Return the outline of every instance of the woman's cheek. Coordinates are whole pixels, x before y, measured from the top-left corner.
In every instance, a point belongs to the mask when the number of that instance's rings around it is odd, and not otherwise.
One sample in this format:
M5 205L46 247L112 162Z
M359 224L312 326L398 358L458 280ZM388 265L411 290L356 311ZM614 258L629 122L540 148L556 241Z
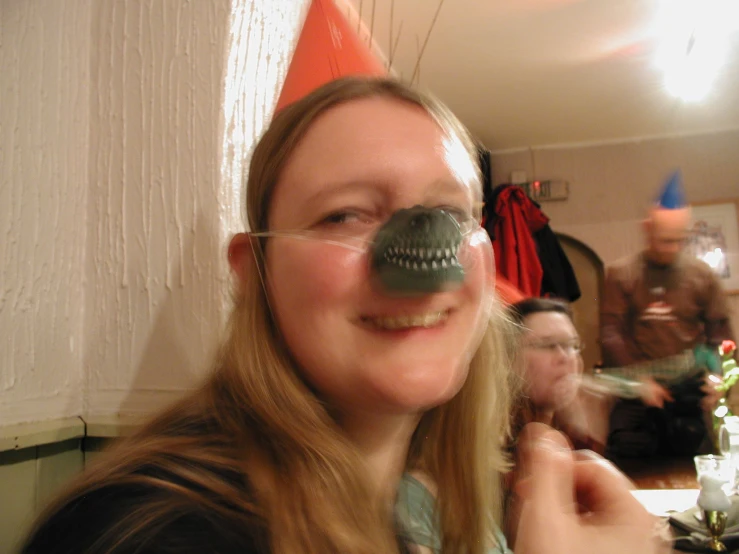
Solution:
M275 247L272 279L279 283L281 291L291 296L297 293L315 300L339 296L359 279L365 279L367 275L367 256L339 246L325 245L318 247L308 244L302 244L280 250Z

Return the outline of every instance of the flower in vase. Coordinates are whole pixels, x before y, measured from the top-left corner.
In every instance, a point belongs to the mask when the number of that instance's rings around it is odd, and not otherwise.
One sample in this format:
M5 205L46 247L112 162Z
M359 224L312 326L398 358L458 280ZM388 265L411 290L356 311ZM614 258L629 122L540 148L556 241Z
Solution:
M736 349L736 344L731 340L724 340L719 347L719 354L722 356L730 356Z

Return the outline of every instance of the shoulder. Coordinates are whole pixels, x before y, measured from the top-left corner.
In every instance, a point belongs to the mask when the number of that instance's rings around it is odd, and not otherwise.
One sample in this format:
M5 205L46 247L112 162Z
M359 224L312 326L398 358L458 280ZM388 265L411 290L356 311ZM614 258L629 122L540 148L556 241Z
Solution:
M625 287L631 286L643 276L644 266L642 259L642 255L638 254L617 260L606 267L606 284L611 286L618 285Z
M680 258L680 268L683 273L693 278L709 282L718 281L718 277L710 266L702 260L691 256L685 255Z
M607 270L608 271L616 275L630 275L640 273L643 269L643 258L641 253L625 257L617 260L608 265Z
M437 488L433 478L424 472L414 471L404 474L399 486L398 501L396 509L400 522L410 541L415 545L425 547L431 551L437 553L441 552L442 543L436 503ZM493 531L496 544L494 548L487 550L487 554L510 554L505 537L496 525Z
M132 480L124 484L103 485L63 503L41 521L25 544L21 554L70 553L94 554L101 553L129 554L170 553L186 554L204 552L226 554L238 552L242 554L262 554L266 552L266 535L256 518L243 514L232 514L197 501L197 496L186 489Z
M397 517L402 528L407 537L413 544L426 547L435 552L439 552L441 548L441 541L436 511L436 503L433 482L425 474L418 472L404 474L399 486L396 508Z

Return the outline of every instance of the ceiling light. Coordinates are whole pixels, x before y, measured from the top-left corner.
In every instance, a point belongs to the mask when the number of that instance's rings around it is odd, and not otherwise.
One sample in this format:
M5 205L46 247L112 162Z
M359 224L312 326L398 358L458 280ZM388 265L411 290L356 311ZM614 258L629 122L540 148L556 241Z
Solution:
M739 3L735 0L663 0L658 36L657 64L664 73L666 89L672 94L687 101L697 101L705 98L725 61L731 33L738 28L739 16Z

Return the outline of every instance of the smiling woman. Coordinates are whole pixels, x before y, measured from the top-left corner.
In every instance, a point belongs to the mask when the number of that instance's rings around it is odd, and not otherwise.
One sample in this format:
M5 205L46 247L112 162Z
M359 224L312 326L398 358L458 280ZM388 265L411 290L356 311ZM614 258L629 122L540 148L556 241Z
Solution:
M402 255L428 259L428 245L400 245L411 222L438 231L474 219L481 194L472 142L463 127L441 104L394 80L351 78L331 82L279 113L254 151L247 186L247 217L252 233L238 233L229 244L229 258L236 282L235 302L228 333L210 378L197 390L103 457L42 515L22 552L91 553L390 553L423 547L447 554L479 554L506 550L497 524L501 519L501 476L508 466L503 450L511 407L509 377L514 344L510 326L493 298L492 252L484 231L472 225L455 253L465 274L451 288L399 287L372 277L379 269L370 263L370 249L345 248L344 237L361 237L377 247L379 230L391 226L391 248L411 249ZM521 554L577 552L576 545L605 554L626 550L651 551L651 523L620 481L600 465L576 462L559 435L546 429L533 429L525 462L537 492L523 503L534 510L520 522ZM425 221L408 220L393 232L393 214L420 209ZM598 516L586 519L573 509L576 491L586 494L579 502ZM553 525L565 533L552 543L541 531Z

